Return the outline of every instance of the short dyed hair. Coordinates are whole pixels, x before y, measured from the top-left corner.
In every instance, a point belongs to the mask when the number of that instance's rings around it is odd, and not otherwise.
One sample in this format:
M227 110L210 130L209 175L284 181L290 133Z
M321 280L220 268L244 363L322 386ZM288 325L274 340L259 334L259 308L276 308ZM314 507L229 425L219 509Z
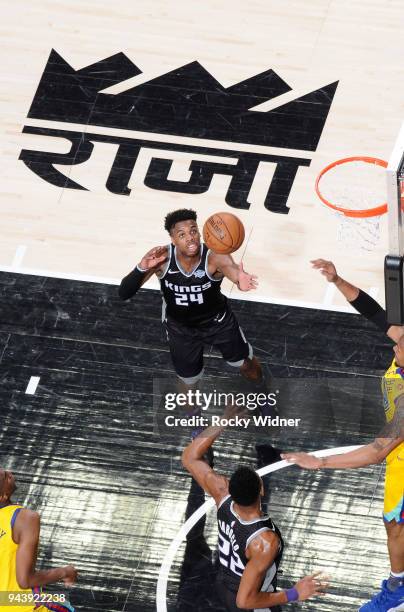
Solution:
M256 502L260 495L261 487L261 480L255 470L248 466L240 466L232 475L229 482L229 492L233 500L234 501L241 506L249 506Z
M194 210L190 209L178 209L167 214L164 221L164 227L169 233L176 223L183 221L191 220L196 221L197 219L197 214Z

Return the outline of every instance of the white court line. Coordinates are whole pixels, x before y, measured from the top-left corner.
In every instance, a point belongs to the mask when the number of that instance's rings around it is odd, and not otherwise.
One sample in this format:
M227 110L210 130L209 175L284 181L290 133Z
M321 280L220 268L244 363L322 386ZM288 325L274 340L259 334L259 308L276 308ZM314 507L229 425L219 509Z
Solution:
M329 283L327 286L324 296L323 301L323 305L326 306L330 306L333 302L336 291L336 287L334 283Z
M12 272L30 275L41 276L52 278L59 278L63 279L97 283L113 285L120 285L121 279L106 277L100 277L96 276L71 273L67 272L52 271L41 269L22 267L16 270L11 266L0 266L0 271L8 272Z
M106 277L79 274L67 272L49 271L50 270L22 267L15 269L11 266L0 266L0 271L25 274L53 278L57 278L80 281L120 286L121 279ZM276 298L273 299L266 296L249 295L248 293L232 293L231 298L244 301L253 301L272 304L323 310L329 310L352 314L358 314L349 304L341 306L335 305L330 308L323 302L311 302L299 300L283 300ZM143 287L146 289L158 289L157 283L154 287Z
M172 564L179 548L186 536L203 515L216 504L213 499L209 499L193 513L179 530L170 545L163 560L159 573L156 591L156 612L167 612L167 586ZM316 451L310 454L319 457L324 457L335 454L343 454L356 449L361 448L361 445L354 446L340 447ZM293 465L283 460L259 469L257 473L261 476L268 474Z
M295 157L307 159L312 159L314 153L297 149L287 149L280 147L233 142L212 140L208 139L138 131L129 129L113 128L84 124L29 118L24 119L24 126L54 129L71 130L104 136L121 137L136 140L144 140L152 142L183 145L217 149L229 151L236 153L241 151L261 153L265 155L280 155L285 158L290 157Z
M11 266L14 270L20 268L21 264L26 253L27 247L26 245L19 245L16 250Z
M31 377L27 386L25 393L26 394L34 395L36 391L38 384L40 380L40 377L36 376L31 376Z

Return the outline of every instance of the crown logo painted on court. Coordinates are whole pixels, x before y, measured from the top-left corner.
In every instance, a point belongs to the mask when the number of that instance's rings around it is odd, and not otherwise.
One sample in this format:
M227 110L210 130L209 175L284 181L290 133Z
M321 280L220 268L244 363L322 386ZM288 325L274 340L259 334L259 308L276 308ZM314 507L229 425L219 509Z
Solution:
M278 74L271 69L226 88L218 81L197 60L117 94L99 93L106 89L143 72L122 52L77 70L52 49L28 114L30 118L51 120L64 122L215 140L245 143L311 151L316 150L338 83L334 82L266 112L252 110L255 106L293 90Z

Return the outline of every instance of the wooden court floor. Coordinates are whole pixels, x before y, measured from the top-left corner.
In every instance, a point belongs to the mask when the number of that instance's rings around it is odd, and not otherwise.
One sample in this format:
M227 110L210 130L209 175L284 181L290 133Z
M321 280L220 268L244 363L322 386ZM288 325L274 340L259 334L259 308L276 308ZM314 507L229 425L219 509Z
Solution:
M222 209L238 213L247 229L247 241L237 255L261 280L254 300L345 310L346 304L328 290L308 262L315 257L337 259L342 274L355 274L356 281L384 301L382 265L387 246L386 218L380 220L380 236L372 251L363 251L355 238L346 244L338 239L340 220L321 204L313 189L316 176L330 162L356 154L388 159L404 114L401 59L403 55L402 8L400 1L322 0L280 3L274 1L203 3L195 2L137 2L94 0L87 6L77 0L64 4L19 0L7 5L1 44L5 87L1 102L3 131L2 231L0 269L116 284L147 249L168 242L161 223L167 211L181 207L195 208L202 223L211 213ZM382 198L376 177L354 173L344 180L348 194L364 183L370 188L364 208Z

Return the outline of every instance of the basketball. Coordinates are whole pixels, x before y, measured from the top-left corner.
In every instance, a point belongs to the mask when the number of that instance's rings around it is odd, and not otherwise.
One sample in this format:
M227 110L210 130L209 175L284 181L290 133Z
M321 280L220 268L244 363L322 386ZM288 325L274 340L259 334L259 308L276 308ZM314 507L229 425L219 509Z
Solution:
M245 234L244 226L238 217L233 214L225 212L220 212L212 215L208 218L203 227L203 239L208 248L217 253L222 254L229 254L238 250L241 246L244 240Z

